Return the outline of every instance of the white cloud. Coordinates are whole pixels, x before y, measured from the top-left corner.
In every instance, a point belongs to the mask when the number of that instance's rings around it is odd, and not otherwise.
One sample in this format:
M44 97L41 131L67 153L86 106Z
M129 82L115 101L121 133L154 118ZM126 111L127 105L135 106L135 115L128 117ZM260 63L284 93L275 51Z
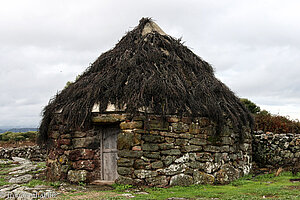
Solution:
M280 110L280 114L289 115L294 118L300 118L300 82L298 77L300 73L300 28L298 24L300 17L298 10L300 2L296 0L250 0L240 1L234 0L214 1L181 1L177 0L169 1L140 1L134 0L124 1L92 0L64 1L13 0L0 2L0 126L37 126L40 120L40 112L50 99L58 90L62 89L67 81L75 79L76 75L81 73L102 53L113 47L124 34L138 24L138 20L144 16L153 17L162 28L169 34L176 37L183 37L185 44L201 57L213 65L216 70L216 75L240 96L248 98L267 110L276 113Z

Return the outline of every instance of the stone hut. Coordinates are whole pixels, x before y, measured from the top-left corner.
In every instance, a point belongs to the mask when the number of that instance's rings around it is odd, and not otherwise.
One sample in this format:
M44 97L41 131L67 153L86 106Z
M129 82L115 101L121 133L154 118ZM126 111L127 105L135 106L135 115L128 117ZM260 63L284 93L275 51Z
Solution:
M104 53L73 83L56 95L44 109L42 122L40 126L40 144L47 146L47 177L51 180L67 180L71 182L104 183L116 183L163 187L170 185L178 185L227 183L248 173L251 168L251 126L253 122L252 117L233 92L215 77L212 66L196 55L179 41L168 35L156 24L150 18L142 18L138 26L124 36L114 48Z

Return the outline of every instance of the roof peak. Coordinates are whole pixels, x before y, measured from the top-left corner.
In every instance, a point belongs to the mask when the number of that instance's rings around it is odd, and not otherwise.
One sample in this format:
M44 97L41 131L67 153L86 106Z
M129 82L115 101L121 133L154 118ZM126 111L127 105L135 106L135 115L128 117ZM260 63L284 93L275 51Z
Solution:
M162 35L167 35L157 24L150 19L150 20L147 21L143 28L142 32L142 36L146 35L150 33L156 32Z

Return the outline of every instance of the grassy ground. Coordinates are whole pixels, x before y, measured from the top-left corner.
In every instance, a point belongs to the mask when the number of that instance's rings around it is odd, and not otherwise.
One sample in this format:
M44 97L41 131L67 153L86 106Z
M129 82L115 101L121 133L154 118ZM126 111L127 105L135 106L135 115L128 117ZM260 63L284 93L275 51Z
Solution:
M156 188L144 188L143 190L149 194L135 194L135 189L124 186L118 186L114 191L93 191L85 192L65 193L56 199L128 199L131 193L133 199L147 199L164 200L169 198L204 199L202 200L209 199L235 200L250 199L280 199L284 200L289 199L300 199L300 182L291 182L290 179L300 178L300 174L298 172L298 176L292 176L292 174L288 172L283 172L280 176L276 177L272 174L261 175L254 177L250 175L235 181L229 185L217 186L208 185L202 186L195 185L186 187ZM121 193L120 189L126 189ZM121 195L127 195L127 197Z

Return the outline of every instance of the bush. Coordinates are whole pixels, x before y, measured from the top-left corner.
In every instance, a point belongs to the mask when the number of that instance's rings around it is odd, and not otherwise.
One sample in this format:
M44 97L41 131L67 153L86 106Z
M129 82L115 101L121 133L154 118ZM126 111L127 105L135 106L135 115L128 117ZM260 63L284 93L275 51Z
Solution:
M265 132L270 131L268 132L279 133L300 133L300 122L297 120L292 120L287 117L282 116L278 115L273 115L268 112L264 110L255 115L255 129L256 131L261 130Z
M37 137L38 133L39 132L34 131L30 131L28 132L6 132L0 135L0 140L3 141L11 141L9 142L16 141L24 141L26 140L35 141Z

